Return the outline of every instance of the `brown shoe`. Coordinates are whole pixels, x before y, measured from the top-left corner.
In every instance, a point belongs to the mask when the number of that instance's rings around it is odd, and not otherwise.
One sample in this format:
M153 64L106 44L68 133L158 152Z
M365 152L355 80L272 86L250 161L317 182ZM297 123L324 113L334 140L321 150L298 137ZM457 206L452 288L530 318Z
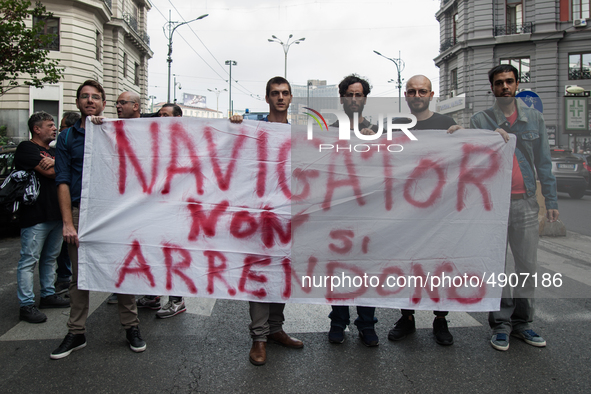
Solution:
M304 345L302 341L291 337L282 330L281 331L268 335L267 339L287 347L292 348L303 348Z
M260 366L266 364L266 342L260 341L254 341L250 351L249 356L250 361L253 365Z

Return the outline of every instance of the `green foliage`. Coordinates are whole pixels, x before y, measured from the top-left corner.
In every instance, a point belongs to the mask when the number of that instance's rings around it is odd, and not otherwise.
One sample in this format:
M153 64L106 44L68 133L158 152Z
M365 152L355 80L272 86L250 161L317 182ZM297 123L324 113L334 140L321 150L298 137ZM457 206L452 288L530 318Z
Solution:
M57 83L62 77L64 69L58 66L58 60L51 60L47 58L49 52L46 48L55 39L55 35L43 34L45 22L36 23L32 28L26 28L25 19L36 18L42 19L54 16L38 1L33 9L29 9L32 1L26 0L0 0L0 96L22 84L39 88L48 83ZM19 77L25 81L18 81Z
M10 139L11 138L7 137L7 126L5 125L1 125L0 128L0 147L9 143Z

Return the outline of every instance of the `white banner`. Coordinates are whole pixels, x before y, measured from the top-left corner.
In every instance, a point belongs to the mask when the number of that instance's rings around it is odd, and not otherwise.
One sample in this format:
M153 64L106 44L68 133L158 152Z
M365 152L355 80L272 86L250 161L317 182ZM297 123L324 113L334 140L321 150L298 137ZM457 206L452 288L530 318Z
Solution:
M131 294L166 294L275 302L327 303L442 310L498 310L501 289L487 282L489 275L503 273L514 139L507 144L494 132L463 130L448 136L444 131L413 131L419 141L411 141L400 132L393 141L335 141L336 129L306 141L306 130L292 130L289 125L246 121L236 126L225 120L200 120L187 117L109 121L98 127L87 122L80 223L79 286L84 289Z

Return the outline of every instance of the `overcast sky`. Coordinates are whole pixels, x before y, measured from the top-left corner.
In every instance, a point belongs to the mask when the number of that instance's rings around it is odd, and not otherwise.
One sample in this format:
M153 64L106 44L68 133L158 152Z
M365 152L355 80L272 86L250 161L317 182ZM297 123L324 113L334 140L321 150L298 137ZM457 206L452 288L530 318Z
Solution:
M401 76L406 80L414 74L423 74L432 79L436 97L438 94L439 72L432 59L439 55L439 25L434 16L439 8L440 0L351 1L347 0L199 0L151 0L153 7L149 13L148 32L154 57L149 61L149 95L157 96L155 102L166 101L168 39L164 36L163 27L167 22L170 9L173 21L188 21L207 13L209 17L177 28L173 36L172 73L176 75L183 89L177 90L177 101L182 101L183 92L207 96L207 107L216 109L216 95L207 89L228 89L228 66L224 65L226 60L235 60L238 64L232 67L232 79L237 81L232 83L232 96L235 111L266 111L268 107L264 100L266 81L272 77L284 74L284 53L281 44L267 42L273 34L285 42L291 33L296 38L305 37L305 42L291 46L288 53L287 78L292 84L305 85L308 79L326 80L328 84L338 84L343 77L351 73L357 73L368 78L373 87L370 97L398 97L398 91L394 84L387 81L398 78L394 63L375 54L374 49L390 58L397 58L400 50L405 66ZM219 109L226 112L229 104L228 91L219 94ZM259 95L260 99L251 97Z

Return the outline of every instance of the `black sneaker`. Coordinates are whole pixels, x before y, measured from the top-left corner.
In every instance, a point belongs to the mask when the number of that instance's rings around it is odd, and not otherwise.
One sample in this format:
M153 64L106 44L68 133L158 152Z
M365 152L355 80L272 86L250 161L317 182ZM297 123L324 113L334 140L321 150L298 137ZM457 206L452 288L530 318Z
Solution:
M330 330L328 334L328 339L330 343L338 344L342 344L344 341L344 329L340 327L333 325L331 325Z
M446 318L435 318L433 324L433 333L435 337L437 343L444 346L448 346L453 344L454 342L452 334L449 331Z
M359 336L363 344L368 347L374 347L379 345L379 339L374 329L372 328L368 328L359 331Z
M145 341L141 338L140 334L139 327L135 326L137 327L132 327L126 330L126 337L130 345L131 350L135 352L142 352L146 349L146 345Z
M55 287L55 293L56 295L60 295L69 291L69 287L70 283L69 281L65 281L61 282L56 282Z
M66 357L73 351L81 349L86 346L86 340L84 334L76 334L68 333L63 341L57 349L50 354L50 358L55 360L60 359Z
M411 315L409 320L409 316L402 316L396 323L394 327L390 330L388 335L388 339L394 341L398 341L404 339L408 335L416 331L414 317Z
M65 299L60 296L56 294L54 294L49 296L41 298L40 304L39 308L66 308L70 307L70 301Z
M19 319L26 321L30 323L41 323L47 321L47 316L43 312L39 311L35 305L29 305L27 306L20 307Z

